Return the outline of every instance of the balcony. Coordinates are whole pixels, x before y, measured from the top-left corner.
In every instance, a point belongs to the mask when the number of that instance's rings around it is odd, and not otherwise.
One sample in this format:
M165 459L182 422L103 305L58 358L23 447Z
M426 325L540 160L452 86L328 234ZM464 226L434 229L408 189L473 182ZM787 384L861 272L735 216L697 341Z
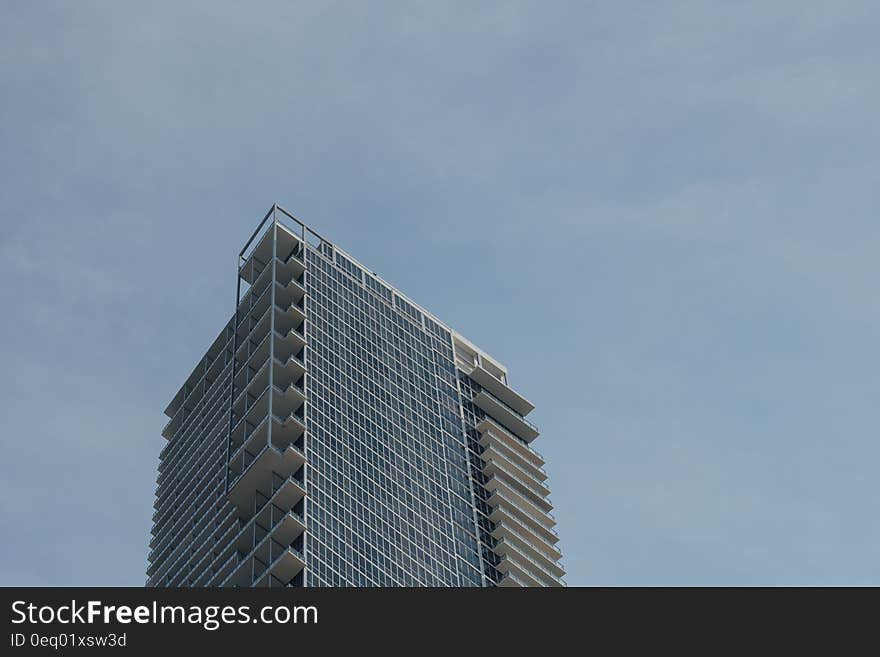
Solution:
M562 553L556 548L537 536L522 525L512 523L498 522L491 535L498 540L508 540L521 547L528 546L523 550L535 558L547 560L554 566L555 562L562 558ZM560 568L559 576L564 574Z
M275 258L276 262L276 271L280 270L291 275L299 275L306 268L302 259L304 251L302 242L285 230L278 230ZM248 256L240 261L240 274L242 279L252 285L270 265L273 257L272 240L272 232L270 228L264 235Z
M291 309L298 310L302 310L299 304L306 294L303 277L289 279L288 283L277 281L275 285L275 303L284 313Z
M236 564L220 585L236 587L252 586L266 576L270 576L284 583L288 582L305 567L305 560L301 549L304 526L292 511L280 517L273 526L267 529L265 533L248 552L236 551Z
M195 566L196 576L192 583L197 586L207 586L228 561L227 553L232 549L232 555L249 552L265 535L266 527L274 527L285 514L290 513L305 532L305 524L303 516L293 509L299 506L306 494L301 481L295 477L284 478L276 473L273 477L273 487L268 496L262 503L255 501L257 508L250 516L240 517L235 511L236 522L228 529L214 535L215 545L224 546L221 552L215 552L212 560L208 564L206 558L213 553L209 553ZM228 570L218 581L222 581L232 570ZM263 533L255 529L258 525Z
M490 459L483 465L483 473L490 478L498 476L507 484L516 489L518 493L530 499L534 498L533 502L538 506L548 505L547 511L553 508L546 499L550 490L529 476L502 460Z
M484 389L488 391L509 406L516 412L524 416L534 410L534 405L516 392L505 383L491 373L481 365L476 365L469 374L470 378L476 382Z
M275 361L280 367L284 368L295 375L300 375L305 374L306 368L302 352L290 356L283 360L276 356Z
M168 456L166 462L166 468L160 472L156 480L157 486L157 495L154 507L158 510L152 520L157 520L159 516L159 511L166 499L173 493L178 493L182 485L192 474L197 460L207 447L204 437L208 435L207 441L212 442L216 437L216 432L222 424L228 425L228 400L220 396L214 403L210 409L206 411L201 423L188 433L178 438L181 448L174 454ZM199 445L198 437L204 438Z
M553 509L553 505L547 500L537 494L524 492L528 490L527 485L520 479L511 474L502 471L491 475L487 480L484 486L490 493L500 489L505 493L512 492L527 503L529 508L537 509L541 513L546 513Z
M248 310L256 307L264 310L272 295L273 289L271 271L267 266L265 271L259 275L253 285L244 293L239 301L239 310ZM282 310L302 299L306 295L305 280L301 273L297 276L289 276L278 275L274 286L275 302Z
M254 353L256 347L265 341L271 330L273 320L275 324L275 334L294 350L304 347L306 343L305 330L305 312L300 305L301 301L285 306L275 304L274 311L269 303L256 315L243 317L238 329L237 345L235 349L236 362L241 363Z
M305 433L304 416L304 402L305 398L303 389L292 383L283 389L273 385L271 389L266 388L256 400L250 401L251 396L247 395L244 401L249 405L236 405L233 416L234 422L230 435L230 461L234 460L240 450L246 449L252 452L271 438L271 442L279 446L297 441ZM270 427L268 418L270 400L272 405L272 417L274 424Z
M241 464L230 462L230 483L227 497L239 509L245 511L252 509L257 491L271 489L274 472L284 476L289 476L296 472L305 462L305 456L301 450L292 444L280 449L267 444L256 455L246 451L240 455Z
M520 546L507 539L500 539L492 550L502 558L502 562L515 563L521 571L525 571L530 577L541 582L539 586L564 586L560 578L565 571L556 564L543 559L534 559Z
M236 537L232 544L240 553L247 554L260 544L266 536L271 534L274 540L288 545L305 532L305 523L302 515L292 510L285 511L273 504L269 504L262 510L258 516L243 525L242 530Z
M305 401L304 376L282 366L276 358L271 364L269 359L266 355L262 361L258 360L237 375L235 385L236 395L233 406L235 415L240 418L244 413L245 400L251 400L263 394L269 385L270 365L272 376L273 386L278 394L287 399L289 403L298 405Z
M305 519L294 508L299 506L306 493L300 481L294 477L285 478L275 474L273 486L268 497L249 518L237 517L237 522L232 526L235 530L230 536L228 531L221 536L214 536L217 545L225 546L221 552L215 554L210 563L206 564L204 558L199 563L194 586L209 586L213 580L215 584L223 581L232 572L232 568L226 568L230 558L227 554L231 553L236 565L240 563L238 556L250 552L269 530L265 527L274 528L288 513L297 522L301 530L296 536L305 531ZM259 526L262 531L254 529ZM223 574L218 578L218 572Z
M473 404L501 423L517 436L528 443L534 440L539 434L538 430L532 423L525 419L516 411L486 390L481 390L471 400Z
M147 585L159 585L160 580L164 580L164 586L175 586L182 576L192 577L194 573L198 574L199 570L211 554L211 549L216 543L228 540L231 530L236 527L236 515L234 509L230 509L228 513L219 520L211 519L218 523L206 522L211 516L205 513L199 523L200 529L189 550L182 550L173 558L169 558L165 567L151 578Z
M507 588L530 587L531 585L524 580L520 578L514 573L512 569L508 568L507 572L503 573L502 577L497 584L498 587Z
M489 417L485 417L477 423L476 428L480 433L480 444L485 447L496 444L515 452L533 467L543 472L541 468L545 462L543 458L536 450L525 444L511 433Z
M242 327L242 333L239 338L235 354L237 371L243 369L250 361L257 362L260 357L265 357L268 350L273 316L267 307L263 315L253 321L250 327ZM274 312L275 331L274 336L274 348L278 354L283 347L287 354L296 353L306 345L304 320L297 315L286 314L277 306Z
M482 461L486 462L493 459L500 460L511 464L539 483L545 482L548 477L544 469L535 465L533 461L523 458L519 452L509 448L503 443L499 441L487 441L480 455Z
M240 302L237 308L238 315L237 326L237 333L239 342L256 326L259 320L263 318L271 304L271 287L267 285L264 289L260 290L252 289L247 292Z
M514 579L524 583L524 586L531 587L559 587L563 586L562 582L535 572L527 563L512 559L508 556L504 556L495 568L504 575L502 582L508 574L512 574Z
M269 565L262 569L257 566L263 562L255 563L255 574L253 586L262 587L286 586L306 567L305 558L302 550L293 546L283 547L279 544L272 542L270 546L270 553Z
M552 587L552 581L543 579L540 575L534 573L525 565L508 557L503 557L496 568L503 576L501 581L510 578L514 581L521 582L520 586L532 588L548 587Z
M199 517L200 513L206 512L215 502L218 495L222 494L223 478L215 476L217 466L222 466L222 459L215 458L210 465L210 474L201 479L194 488L194 493L183 498L180 505L176 508L170 508L167 516L162 519L162 526L154 535L148 544L151 549L148 560L154 562L163 549L181 541L192 527L189 523L189 517Z
M541 478L535 475L532 471L521 466L519 462L513 460L505 452L490 448L481 453L480 457L484 464L483 469L484 474L490 475L499 472L511 473L524 482L530 492L543 498L550 494L550 490Z
M524 536L531 537L544 542L551 546L555 545L559 540L558 534L552 529L535 517L530 517L524 511L520 510L516 513L513 506L505 500L503 504L492 509L488 517L495 525L504 525L517 528Z
M495 486L486 503L495 508L502 506L521 515L523 520L537 528L551 529L557 523L551 514L538 507L527 498L520 495L513 489L502 482L500 485Z
M290 328L284 331L276 330L276 336L280 341L281 345L285 346L288 353L297 353L303 349L306 345L306 339L304 331L304 327L301 322L299 326Z

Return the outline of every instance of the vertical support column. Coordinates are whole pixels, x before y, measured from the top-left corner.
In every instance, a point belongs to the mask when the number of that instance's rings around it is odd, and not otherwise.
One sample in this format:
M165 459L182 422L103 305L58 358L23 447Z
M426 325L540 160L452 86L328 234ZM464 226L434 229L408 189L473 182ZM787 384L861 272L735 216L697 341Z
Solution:
M309 271L307 230L305 224L300 223L301 231L301 258L304 267L303 278L303 288L305 292L303 299L303 309L304 319L302 327L302 332L306 342L303 352L303 363L305 367L303 382L304 401L303 406L303 422L305 429L303 436L303 453L306 458L303 468L303 487L307 493L302 502L302 516L307 528L308 523L310 500L308 493L309 489L309 447L310 435L308 429L310 371L309 370L310 337L309 328L309 310L311 303L308 288L310 275ZM305 564L302 571L302 585L306 587L309 583L308 568L308 552L311 541L310 535L307 530L304 534L302 551Z
M237 334L239 315L241 268L242 255L239 254L236 265L236 298L233 325L232 348L232 366L229 387L229 419L227 433L227 438L225 466L225 486L224 493L228 495L229 489L229 459L231 455L231 434L233 427L233 419L235 392L235 382L237 358Z
M270 304L269 348L268 411L268 430L267 443L272 447L273 413L274 383L275 341L276 291L277 269L276 265L277 259L277 245L278 227L276 206L273 204L272 215L273 224L272 224L271 271L270 283L271 287Z

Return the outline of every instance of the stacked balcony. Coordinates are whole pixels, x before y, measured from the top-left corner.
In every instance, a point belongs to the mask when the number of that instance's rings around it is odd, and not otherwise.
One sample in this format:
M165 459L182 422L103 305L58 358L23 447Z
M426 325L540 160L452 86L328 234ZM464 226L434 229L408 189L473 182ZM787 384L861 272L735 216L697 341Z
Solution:
M167 408L165 413L171 418L162 433L169 441L161 451L152 533L147 571L147 585L172 586L186 584L207 544L210 531L218 517L229 512L225 499L223 473L225 469L223 454L228 418L228 382L232 367L233 328L231 321L216 339Z
M284 586L301 583L305 563L303 555L305 492L306 317L305 306L305 270L302 241L274 219L270 228L247 256L241 255L239 270L239 301L234 322L234 363L231 377L226 480L226 497L237 511L237 518L229 532L227 547L214 553L210 570L196 585L223 586Z
M532 442L539 434L537 428L520 413L501 399L484 388L472 398L473 404L498 421L527 443Z
M533 409L533 405L509 387L504 376L494 374L478 362L467 375L478 385L471 401L485 416L476 424L481 450L483 485L488 495L486 501L490 508L489 519L492 523L493 552L500 558L495 568L500 575L496 585L503 587L562 587L564 571L558 563L562 555L556 546L558 542L552 510L543 458L528 445L538 436L537 428L524 417Z
M222 586L244 587L255 586L286 586L304 569L303 543L306 526L304 516L305 484L303 478L303 468L292 476L285 477L275 472L271 473L271 489L267 491L260 490L255 499L255 509L248 516L238 518L237 530L226 553L218 555L218 568L210 583Z
M147 574L147 586L299 586L304 580L305 480L306 324L304 237L279 222L280 208L273 207L240 253L236 312L164 411L169 419L161 434L169 440L161 452Z

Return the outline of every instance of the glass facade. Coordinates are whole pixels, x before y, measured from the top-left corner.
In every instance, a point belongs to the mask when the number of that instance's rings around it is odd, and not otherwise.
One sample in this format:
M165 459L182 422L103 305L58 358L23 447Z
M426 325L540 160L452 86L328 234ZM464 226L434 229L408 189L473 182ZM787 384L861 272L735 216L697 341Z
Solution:
M416 309L398 296L392 306L388 295L375 292L363 283L364 273L339 251L333 259L312 248L307 254L307 311L309 324L307 477L309 532L307 536L307 584L315 586L438 586L481 585L480 561L474 529L470 484L464 449L450 335L426 330Z

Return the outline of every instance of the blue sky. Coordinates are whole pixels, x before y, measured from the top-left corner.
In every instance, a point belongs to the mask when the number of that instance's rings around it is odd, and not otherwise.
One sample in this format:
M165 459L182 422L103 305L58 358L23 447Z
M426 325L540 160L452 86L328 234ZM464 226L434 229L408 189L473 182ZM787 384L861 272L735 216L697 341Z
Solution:
M233 309L234 256L266 209L276 200L509 366L513 384L535 402L570 584L880 584L878 358L880 225L877 218L880 15L874 2L410 3L5 3L0 11L0 218L0 341L4 460L0 461L0 584L142 584L164 407Z

